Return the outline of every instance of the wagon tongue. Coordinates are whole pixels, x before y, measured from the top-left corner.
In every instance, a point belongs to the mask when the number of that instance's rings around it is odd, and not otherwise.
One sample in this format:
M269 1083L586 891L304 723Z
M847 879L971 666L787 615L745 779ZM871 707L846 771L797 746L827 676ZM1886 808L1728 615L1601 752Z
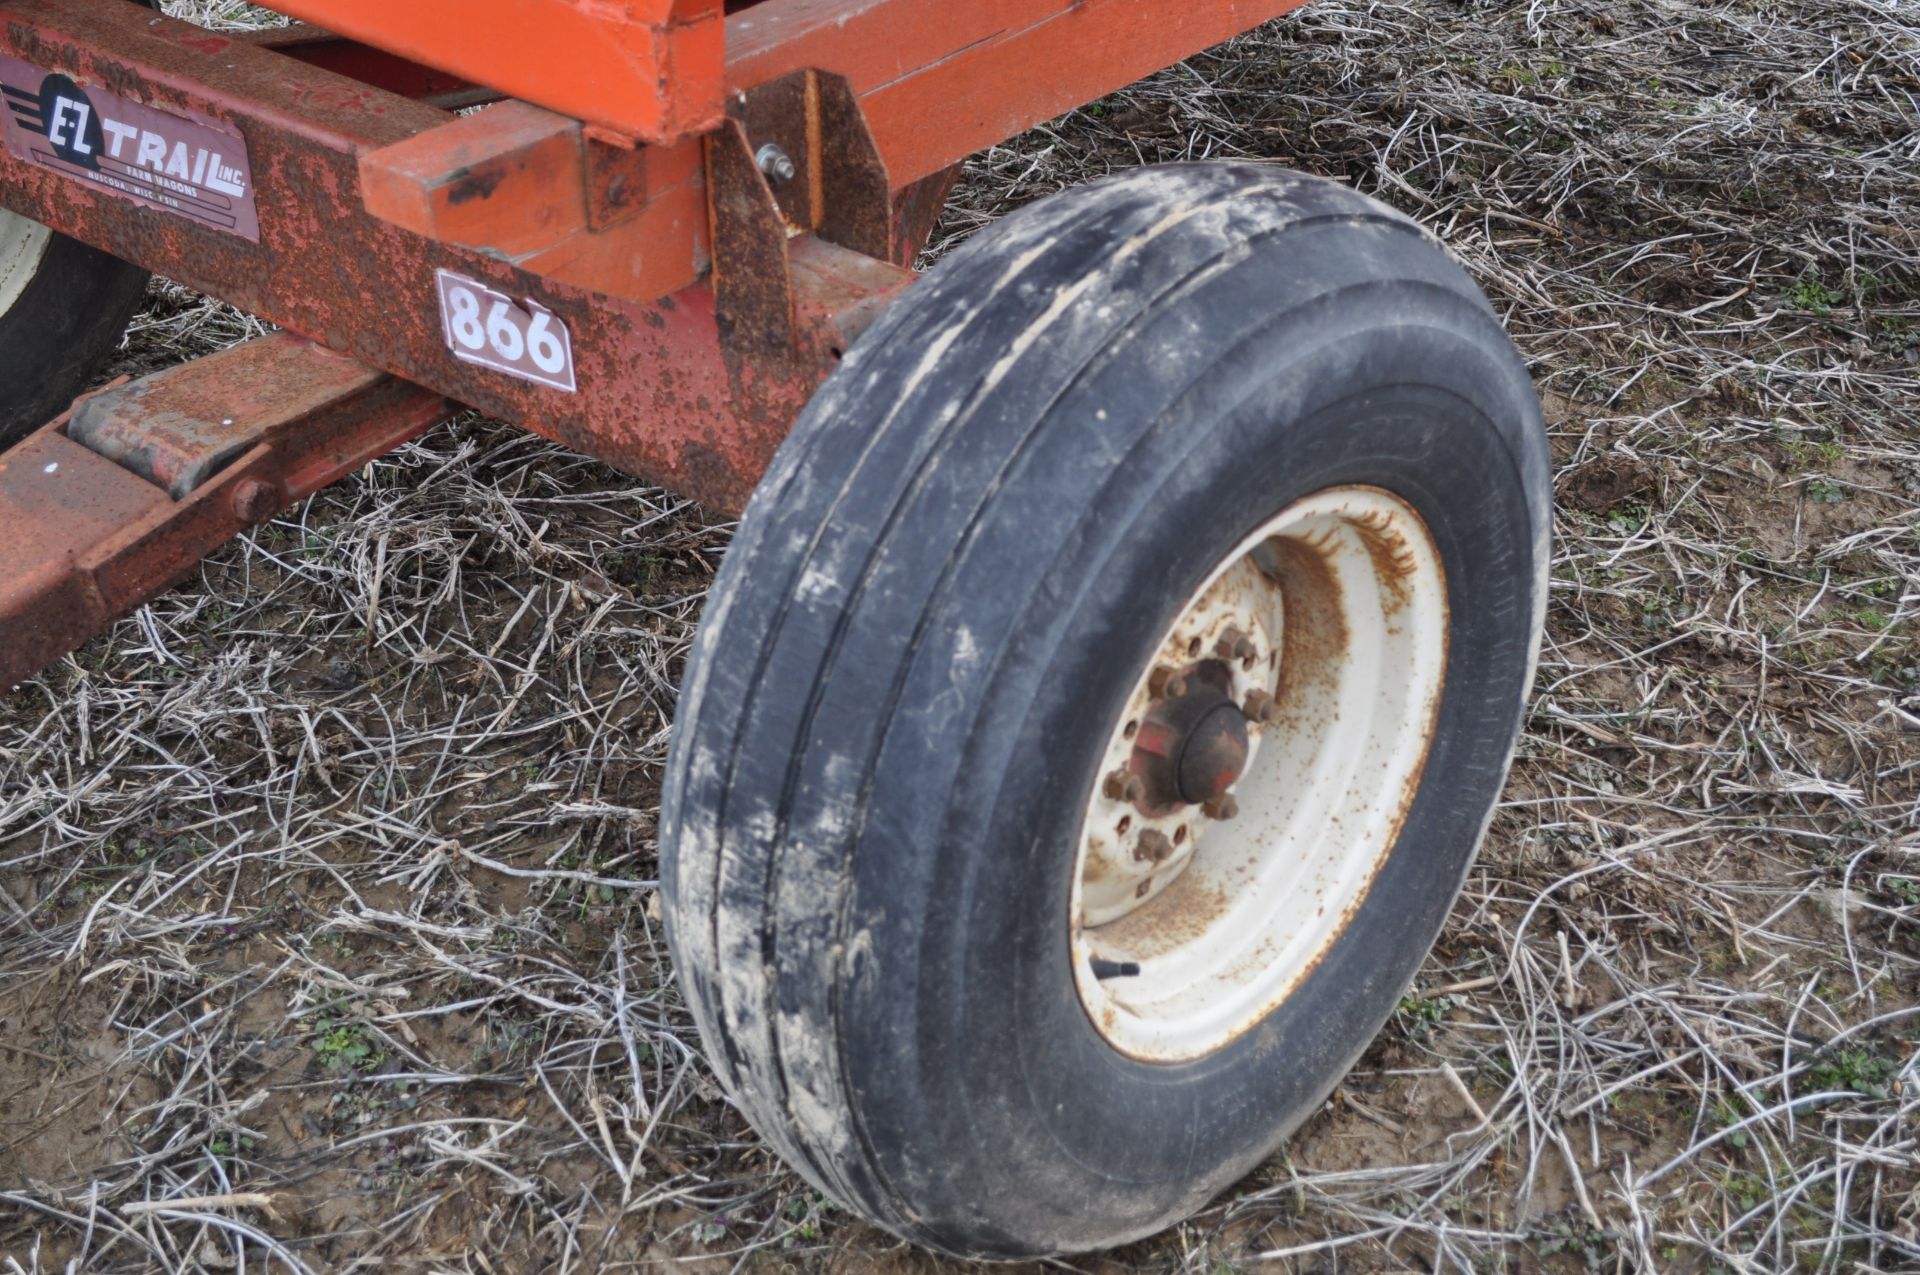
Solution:
M438 395L281 332L84 397L74 409L0 454L0 526L9 534L0 564L0 693L46 666L190 570L200 557L236 534L453 415L459 407Z

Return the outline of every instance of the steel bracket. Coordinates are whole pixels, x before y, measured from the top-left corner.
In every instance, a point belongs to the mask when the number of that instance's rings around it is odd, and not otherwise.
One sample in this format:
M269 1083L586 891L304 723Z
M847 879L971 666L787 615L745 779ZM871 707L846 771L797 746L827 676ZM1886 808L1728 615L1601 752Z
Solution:
M789 350L794 346L794 281L789 242L807 235L884 263L895 260L895 218L886 168L850 83L843 77L809 67L730 97L727 121L708 138L707 162L713 253L712 280L722 339L735 349L760 353ZM762 157L777 157L786 171L772 171Z

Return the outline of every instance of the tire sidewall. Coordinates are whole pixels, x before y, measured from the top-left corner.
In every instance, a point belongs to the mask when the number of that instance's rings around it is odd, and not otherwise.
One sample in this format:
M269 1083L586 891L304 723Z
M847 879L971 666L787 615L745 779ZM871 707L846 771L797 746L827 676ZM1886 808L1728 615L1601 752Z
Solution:
M56 232L47 244L34 274L13 304L0 314L0 382L9 388L0 405L0 447L5 447L44 424L70 404L120 342L127 324L143 299L149 274L140 268Z
M886 1169L924 1199L931 1175L976 1218L1021 1219L1072 1249L1158 1229L1252 1167L1309 1113L1383 1024L1446 918L1505 772L1530 666L1542 514L1543 460L1503 435L1502 420L1528 422L1530 403L1484 401L1488 385L1513 385L1446 332L1405 315L1357 323L1281 360L1249 359L1186 403L1220 415L1201 426L1180 410L1164 416L1119 465L1099 505L1132 513L1118 535L1070 537L1059 559L1033 563L1034 622L1010 643L967 737L952 798L883 778L873 786L882 826L912 824L907 804L941 800L948 816L917 907L893 865L862 855L852 915L875 949L863 970L911 970L924 1013L911 1021L927 1086L903 1109L921 1114L871 1142L904 1149ZM1385 487L1426 520L1447 574L1448 659L1434 742L1397 842L1355 916L1307 979L1268 1016L1223 1049L1185 1064L1146 1064L1120 1054L1093 1028L1073 983L1068 926L1075 846L1101 751L1135 679L1191 589L1253 529L1302 496L1349 482ZM878 1002L854 989L848 1027L854 1085L878 1080L905 996L883 978ZM888 1101L856 1108L899 1112L908 1093L887 1078ZM1004 1253L1030 1252L1029 1229L1014 1224ZM960 1218L954 1228L980 1253L979 1221ZM939 1146L944 1164L912 1163L914 1146Z

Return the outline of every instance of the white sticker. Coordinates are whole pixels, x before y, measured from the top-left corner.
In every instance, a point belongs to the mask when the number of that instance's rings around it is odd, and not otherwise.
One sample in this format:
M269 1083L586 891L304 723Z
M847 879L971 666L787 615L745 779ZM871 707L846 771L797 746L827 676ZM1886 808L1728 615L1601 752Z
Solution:
M568 392L577 390L569 332L563 322L551 311L530 300L523 305L475 280L440 268L436 276L445 343L458 359Z

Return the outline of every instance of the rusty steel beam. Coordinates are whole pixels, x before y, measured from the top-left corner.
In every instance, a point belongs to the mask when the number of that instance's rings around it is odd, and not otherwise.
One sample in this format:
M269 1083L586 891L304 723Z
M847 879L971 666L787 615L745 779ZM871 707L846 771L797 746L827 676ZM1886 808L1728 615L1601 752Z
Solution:
M700 133L717 123L722 112L723 0L397 0L274 0L272 8L370 45L586 122L613 137L668 144Z
M114 111L116 100L192 121L228 150L222 164L244 159L257 222L250 235L126 198L110 188L0 148L0 205L254 313L360 360L673 488L720 511L739 511L785 432L844 346L849 321L872 307L848 300L849 281L879 282L866 268L810 273L794 289L792 341L779 350L723 343L714 294L703 280L708 209L695 162L688 178L655 191L608 236L576 236L523 263L390 223L368 213L362 197L361 158L450 124L456 117L260 48L149 14L136 6L85 0L8 0L0 28L0 56L69 77ZM471 281L570 334L573 389L509 375L456 353L435 283L443 272ZM645 275L658 300L616 295L584 285L597 269ZM772 199L758 176L754 200ZM903 277L886 277L883 292L898 289Z
M0 527L7 528L6 553L0 560L0 691L14 687L189 572L208 551L459 411L450 401L287 334L276 334L83 398L73 411L0 455Z
M727 18L727 83L744 90L808 66L846 76L856 90L895 189L940 171L973 153L1241 33L1296 7L1305 0L1190 0L1175 6L1156 0L766 0Z

